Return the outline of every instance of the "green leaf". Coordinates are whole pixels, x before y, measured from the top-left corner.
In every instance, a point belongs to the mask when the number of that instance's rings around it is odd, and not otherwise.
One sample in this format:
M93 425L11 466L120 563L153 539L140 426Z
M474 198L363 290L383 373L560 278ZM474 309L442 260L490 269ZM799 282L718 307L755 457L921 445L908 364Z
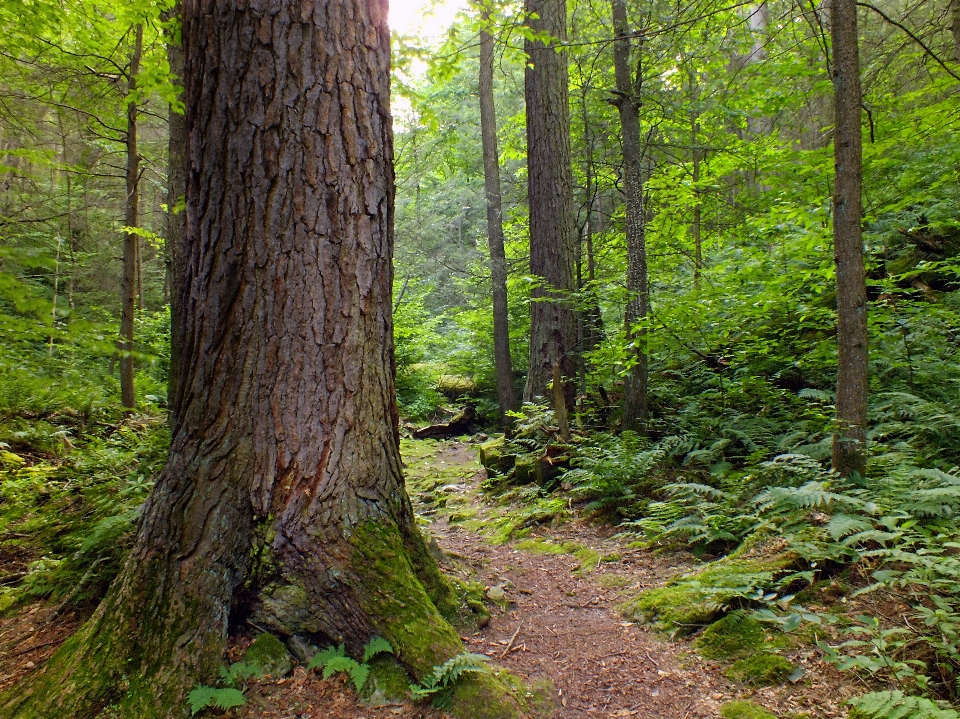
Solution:
M385 639L376 635L365 645L362 661L363 664L368 663L371 659L379 654L384 653L394 654L394 650L391 644Z
M247 702L242 692L234 688L216 688L203 685L199 685L188 694L188 700L192 716L210 706L225 710L243 705Z

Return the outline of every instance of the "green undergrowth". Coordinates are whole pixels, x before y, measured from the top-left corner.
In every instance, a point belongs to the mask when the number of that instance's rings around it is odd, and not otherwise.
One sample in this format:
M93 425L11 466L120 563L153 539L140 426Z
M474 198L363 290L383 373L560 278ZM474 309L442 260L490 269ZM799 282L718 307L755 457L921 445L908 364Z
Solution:
M61 406L54 414L30 421L31 432L13 428L25 426L23 416L14 421L0 417L0 435L5 459L0 466L0 553L6 574L0 574L0 611L40 598L81 602L98 600L112 581L130 547L139 510L165 460L170 437L164 413L124 416L103 408L81 415ZM56 426L54 446L43 435Z
M694 571L670 580L665 586L646 590L623 604L621 610L627 618L651 622L660 630L673 636L685 636L712 622L729 609L761 596L798 562L798 558L794 553L777 548L760 541L735 553L710 563Z

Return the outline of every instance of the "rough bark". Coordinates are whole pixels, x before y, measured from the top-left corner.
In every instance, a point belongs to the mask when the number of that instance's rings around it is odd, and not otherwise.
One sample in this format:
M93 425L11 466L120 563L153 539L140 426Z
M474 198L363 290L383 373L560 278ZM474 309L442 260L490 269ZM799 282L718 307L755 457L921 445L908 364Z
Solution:
M639 114L640 101L634 86L630 69L630 56L631 52L626 7L623 0L612 0L616 93L614 103L619 111L621 126L623 158L623 180L626 216L627 280L628 299L625 311L626 336L634 362L625 378L624 387L622 428L642 432L648 419L646 334L644 329L636 327L645 321L648 313L647 268Z
M558 364L564 379L564 397L568 407L573 405L575 372L576 320L569 294L575 289L576 229L573 208L568 96L568 71L566 58L556 49L555 43L566 39L566 0L526 0L527 23L533 32L547 35L556 40L548 44L527 38L524 47L528 60L525 74L528 162L528 198L530 218L530 272L543 282L532 294L530 351L524 399L529 401L538 396L550 396L548 385L552 380L554 363Z
M834 153L835 157L834 224L834 246L837 281L838 333L837 427L833 447L833 467L843 475L865 471L866 427L868 376L867 298L861 234L861 171L862 167L861 106L856 5L855 0L834 0L831 15L831 28L833 51L833 79L835 99Z
M389 110L389 39L386 0L292 1L267 3L185 0L183 10L188 147L186 263L180 384L181 401L168 462L147 502L132 555L94 617L55 654L45 671L0 702L0 716L86 719L111 704L113 715L141 718L186 716L185 694L197 680L212 681L221 662L236 591L247 578L255 526L270 540L258 553L272 569L254 609L258 624L281 634L309 634L318 642L344 643L355 656L374 633L389 639L410 674L419 677L463 649L457 634L438 611L452 606L452 594L426 549L402 483L395 399L391 304L393 208L392 131ZM515 716L493 676L465 684L487 716Z
M186 162L187 140L185 115L171 105L168 114L168 126L169 130L168 147L167 209L165 229L165 244L171 320L170 361L168 376L168 410L171 424L175 423L178 410L178 376L180 367L182 314L183 300L182 296L185 254L184 246L186 214L183 210L186 186ZM175 77L175 82L182 85L184 74L184 57L182 41L174 35L168 39L167 54L170 71ZM182 7L179 1L169 13L168 18L178 22L182 15Z
M490 256L493 312L494 354L498 399L502 423L506 429L509 425L507 412L516 410L518 406L513 381L513 374L509 338L507 281L507 270L502 222L502 210L496 118L493 90L494 42L492 35L485 30L481 32L479 81L478 85L480 106L489 252ZM482 12L483 22L489 22L489 10L484 8Z
M124 408L131 409L135 408L134 368L133 364L134 324L137 295L139 236L131 231L124 235L121 286L121 320L119 350L121 401ZM134 98L128 103L126 141L126 184L125 227L134 228L139 226L139 182L140 160L138 152L138 105ZM128 88L131 93L135 91L142 52L143 34L142 24L136 26L135 39L128 77Z
M951 0L950 8L951 18L951 30L953 42L954 58L956 62L960 63L960 0Z

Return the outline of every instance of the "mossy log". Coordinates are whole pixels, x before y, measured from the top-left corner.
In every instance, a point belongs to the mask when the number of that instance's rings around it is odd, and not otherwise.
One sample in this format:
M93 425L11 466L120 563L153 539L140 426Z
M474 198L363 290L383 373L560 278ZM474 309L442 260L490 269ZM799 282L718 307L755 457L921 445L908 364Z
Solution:
M418 439L438 439L451 437L469 433L476 420L476 410L470 404L462 409L447 422L432 425L413 431L414 437Z

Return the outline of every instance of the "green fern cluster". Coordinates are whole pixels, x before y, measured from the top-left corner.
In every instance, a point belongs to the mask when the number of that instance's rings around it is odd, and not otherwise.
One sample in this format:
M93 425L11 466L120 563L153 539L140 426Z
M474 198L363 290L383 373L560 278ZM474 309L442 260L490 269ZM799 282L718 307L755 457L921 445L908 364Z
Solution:
M345 648L342 644L338 647L331 646L317 653L307 664L307 670L322 669L322 678L327 679L337 673L346 673L354 685L357 691L361 691L370 673L369 661L379 654L387 653L393 654L394 650L391 644L381 637L373 637L365 646L362 660L358 662L345 654Z
M943 708L933 701L922 697L904 695L902 691L884 691L870 693L850 700L849 704L855 709L857 714L868 719L958 719L960 715L957 711L947 708Z
M247 701L242 689L249 680L262 676L261 668L253 664L245 662L238 662L220 668L221 687L213 687L206 685L199 685L189 692L187 699L192 716L209 707L225 710L244 705Z

